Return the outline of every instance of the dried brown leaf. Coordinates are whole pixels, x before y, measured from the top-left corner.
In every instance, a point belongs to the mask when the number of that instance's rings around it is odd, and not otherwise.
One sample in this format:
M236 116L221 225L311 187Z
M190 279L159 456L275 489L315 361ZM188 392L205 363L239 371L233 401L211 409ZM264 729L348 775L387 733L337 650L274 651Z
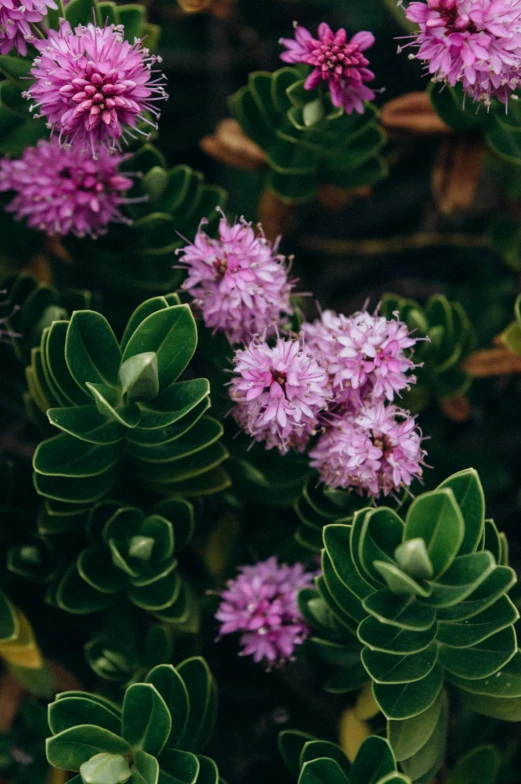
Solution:
M481 350L470 355L465 362L463 366L466 371L474 378L482 378L499 375L505 375L521 373L521 357L508 349L498 348L487 349Z
M457 396L443 399L440 400L440 406L445 416L452 421L460 423L467 421L469 419L471 411L470 400L464 395Z
M433 169L431 181L433 195L439 212L445 215L449 215L456 211L468 209L474 200L483 167L484 149L482 140L478 137L466 134L445 139L441 142Z
M203 137L200 141L201 148L212 157L228 165L249 170L253 170L261 168L265 165L266 159L264 151L244 134L239 124L234 119L228 118L219 123L213 135Z
M400 134L427 135L450 134L451 130L436 113L426 93L420 92L412 92L391 100L384 104L381 110L380 121L382 125L388 132Z

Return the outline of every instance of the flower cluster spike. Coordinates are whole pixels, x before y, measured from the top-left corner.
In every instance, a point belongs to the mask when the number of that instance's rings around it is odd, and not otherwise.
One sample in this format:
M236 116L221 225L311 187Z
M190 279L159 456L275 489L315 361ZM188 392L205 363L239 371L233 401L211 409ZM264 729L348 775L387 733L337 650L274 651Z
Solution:
M206 218L202 221L193 243L179 250L182 254L181 261L188 274L182 287L194 297L194 304L201 310L206 327L224 332L232 343L248 342L256 335L271 336L280 325L283 317L291 314L290 295L294 282L288 279L284 256L278 253L278 242L273 245L265 238L261 224L256 234L251 224L242 219L230 225L222 213L217 239L210 238L201 227L207 223Z
M352 670L352 678L372 681L374 698L387 719L401 723L438 705L444 681L454 684L472 703L474 710L494 717L510 701L517 717L520 692L517 677L512 677L521 667L514 626L520 614L506 594L516 580L515 572L506 565L506 540L491 520L485 520L483 491L476 472L470 468L445 480L435 491L422 494L412 502L404 521L390 508L365 509L355 513L352 525L334 524L324 527L323 574L317 581L318 594L302 592L302 608L306 618L326 637L346 642L345 654L339 641L336 662L352 666L352 633L356 633L361 644L361 668ZM350 678L347 670L344 687Z
M179 623L186 621L189 609L188 594L177 569L177 555L190 540L194 531L194 512L191 504L181 499L167 499L155 505L146 516L137 508L120 506L110 501L94 506L89 514L86 526L89 543L79 554L72 565L68 565L50 589L49 600L66 611L77 614L87 614L108 608L124 595L134 604L161 619Z
M330 394L327 374L302 341L279 338L273 347L262 341L254 340L246 347L235 352L235 370L230 389L230 397L236 403L231 413L240 426L257 440L265 441L267 450L276 447L283 455L292 446L302 452L318 425L320 412L325 408Z
M365 101L372 101L375 97L375 92L364 83L375 79L374 73L367 68L369 61L362 53L374 44L375 39L372 33L365 31L360 32L348 40L346 30L342 28L335 32L324 22L318 26L318 40L304 27L295 24L295 39L281 39L280 43L287 48L280 56L283 61L292 64L303 63L314 67L304 82L305 89L312 90L324 83L328 86L334 107L343 107L348 115L354 111L363 114Z
M411 36L411 42L398 50L412 46L418 50L411 57L421 60L432 80L454 86L460 82L465 92L475 101L482 102L489 108L493 97L506 104L510 97L520 84L519 64L521 60L521 22L517 0L426 0L426 2L410 2L405 9L406 18L418 26L419 31Z
M48 707L48 722L52 735L46 741L47 760L54 768L79 773L71 780L76 784L110 781L123 784L129 780L157 781L158 777L176 780L180 770L194 771L194 777L200 769L208 772L209 780L218 781L217 765L210 759L199 755L213 729L217 705L217 694L214 679L204 659L194 656L175 667L167 664L156 665L148 674L144 682L133 683L124 691L122 707L98 694L75 691L61 692Z
M59 141L77 145L95 156L101 145L112 151L119 148L126 135L136 138L136 132L148 139L149 133L139 127L143 123L156 129L157 125L145 116L147 112L157 120L161 114L155 103L167 99L164 76L154 68L160 59L148 51L138 39L132 44L124 40L122 26L106 25L102 28L90 23L86 26L79 25L73 30L69 22L62 20L58 31L49 30L47 38L33 42L40 54L34 61L31 73L35 80L23 96L34 102L30 110L37 109L36 117L43 116L54 133L58 134Z
M3 0L0 6L0 55L8 54L14 47L19 55L25 57L27 53L27 43L34 43L34 36L31 29L31 24L40 23L50 8L56 11L57 7L55 0Z
M221 594L221 602L215 617L221 623L219 637L241 631L242 656L251 655L256 663L264 662L268 668L291 659L297 646L302 644L310 631L297 606L297 595L299 590L312 586L313 574L305 572L301 563L291 565L279 564L274 556L252 566L241 566L237 577L227 582L226 588Z
M119 209L127 202L124 195L133 185L132 180L118 172L119 168L127 156L109 153L104 147L100 148L95 159L77 146L65 149L54 139L49 141L41 140L36 147L27 147L21 159L14 160L4 159L0 162L0 191L14 191L16 195L6 207L6 211L14 213L17 220L26 219L28 226L43 232L49 236L73 234L78 237L90 236L94 239L107 231L108 223L131 223Z
M180 304L175 294L146 300L131 316L122 339L119 343L107 320L95 311L76 311L70 321L55 321L43 331L40 347L32 351L32 362L26 373L31 401L62 433L39 444L34 457L36 491L48 499L86 505L105 498L123 470L132 472L140 483L157 493L198 495L215 492L228 485L227 475L220 466L228 454L220 442L222 427L217 421L204 415L209 406L209 382L205 379L177 380L192 358L197 342L197 329L189 306Z

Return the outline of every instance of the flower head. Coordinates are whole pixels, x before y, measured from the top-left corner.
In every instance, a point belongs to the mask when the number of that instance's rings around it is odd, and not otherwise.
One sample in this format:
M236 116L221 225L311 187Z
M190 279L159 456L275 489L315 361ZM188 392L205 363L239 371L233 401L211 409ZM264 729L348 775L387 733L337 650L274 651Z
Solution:
M28 226L51 235L62 235L73 234L80 237L88 235L94 238L105 233L109 222L127 222L119 209L126 201L123 195L132 185L132 180L118 173L118 167L126 156L112 155L102 147L97 160L77 148L69 149L61 148L56 140L41 140L36 147L26 148L22 158L17 160L3 159L0 163L0 191L15 191L15 196L5 209L15 214L16 219L27 219Z
M324 365L330 377L334 402L348 404L351 408L368 397L375 399L384 397L391 401L395 395L416 381L414 376L408 374L415 364L404 352L417 342L409 333L406 325L396 319L390 319L363 311L356 313L349 318L331 311L326 311L312 323L303 324L302 331L308 348Z
M231 382L230 396L236 404L232 410L232 414L241 427L258 441L265 441L267 450L276 446L283 455L292 446L301 451L315 431L320 413L326 407L329 396L328 376L322 367L307 351L301 341L278 338L273 348L264 342L252 341L248 347L236 351L234 377Z
M412 56L425 62L428 73L432 75L434 81L445 82L452 86L461 83L465 91L476 101L483 101L488 107L493 96L505 103L521 82L521 8L518 0L427 0L427 2L411 2L405 10L406 18L419 26L419 32L414 35L411 44L419 49Z
M352 489L362 495L366 493L376 498L382 493L386 496L402 487L410 485L413 479L422 475L422 466L425 453L421 446L422 437L416 426L415 418L393 405L386 405L381 401L375 404L366 404L355 414L336 419L320 438L314 448L310 451L311 465L319 471L322 481L332 488Z
M277 246L272 246L265 237L260 226L257 235L250 224L243 219L230 225L223 214L219 226L219 237L212 240L200 227L193 243L180 250L182 254L182 265L187 268L188 276L183 285L195 299L195 303L200 307L206 326L224 332L231 342L249 341L256 334L272 335L280 321L281 314L291 314L290 295L293 284L288 278L283 256L277 253Z
M142 46L139 39L132 44L124 39L122 26L108 25L102 28L93 25L79 26L73 31L69 23L62 20L59 31L49 30L47 39L33 42L41 54L34 61L31 73L36 80L24 95L35 102L32 108L38 108L38 116L46 116L50 128L59 134L59 139L92 151L93 156L101 144L112 150L118 149L125 132L133 137L133 130L145 133L135 126L141 121L158 127L143 116L146 111L158 118L160 114L154 103L166 98L163 75L156 76L153 67L159 59Z
M284 62L309 64L313 69L305 81L304 87L309 90L316 89L321 83L327 83L333 105L337 107L343 107L349 115L354 111L364 113L364 101L374 99L376 93L363 83L374 80L374 73L367 68L369 62L362 53L375 42L373 34L369 32L359 32L348 41L346 30L341 28L335 34L325 22L318 27L318 40L314 38L306 28L296 25L295 30L295 39L280 39L287 48L280 56Z
M298 609L297 596L299 590L313 585L313 574L305 572L302 564L297 563L292 566L278 563L275 556L251 566L241 566L237 577L227 582L226 588L221 595L221 603L215 616L221 624L219 636L241 631L242 656L251 655L256 663L265 662L268 669L292 658L295 648L305 640L309 630Z
M14 47L21 56L27 55L27 41L34 43L34 38L30 27L31 23L39 23L50 9L58 9L54 0L0 0L0 54L9 53Z

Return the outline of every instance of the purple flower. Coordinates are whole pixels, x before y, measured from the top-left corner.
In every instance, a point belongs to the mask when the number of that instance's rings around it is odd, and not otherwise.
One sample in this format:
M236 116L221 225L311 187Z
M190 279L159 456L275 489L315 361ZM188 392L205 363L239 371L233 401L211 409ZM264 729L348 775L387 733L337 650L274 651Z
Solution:
M289 281L283 255L277 254L277 243L273 247L265 237L260 226L257 236L251 224L242 219L229 225L223 214L219 227L219 239L210 239L200 227L193 243L180 250L183 264L189 273L182 287L188 290L201 310L206 326L224 332L232 343L249 341L257 334L269 336L274 333L282 314L291 314L290 294L294 281Z
M51 235L62 235L73 234L80 237L88 235L94 238L106 232L109 222L127 222L119 209L126 201L122 194L132 186L132 181L118 172L118 167L126 156L112 155L104 148L100 149L98 158L94 159L77 148L67 149L61 148L56 140L41 140L36 147L26 148L22 158L17 160L3 159L0 163L0 191L14 190L16 195L6 208L19 220L26 218L28 226Z
M31 73L36 81L23 96L35 101L31 109L38 108L40 116L46 117L50 128L59 134L59 139L90 150L94 156L99 146L104 145L112 151L120 148L120 141L125 133L135 138L132 129L146 136L136 123L146 123L158 127L143 115L146 111L158 118L160 114L154 103L166 99L164 76L152 68L160 60L143 47L140 39L131 44L123 38L122 26L108 25L102 28L92 25L76 27L73 33L69 22L61 21L59 31L48 30L48 39L33 42L41 54L34 61Z
M435 82L445 82L452 86L461 83L465 91L476 101L483 101L488 107L493 96L505 103L520 83L521 55L521 24L519 0L427 0L427 2L411 2L405 10L406 18L420 27L409 46L419 47L417 53L410 56L424 61L427 70Z
M310 631L298 610L297 597L299 590L312 586L314 574L306 573L301 563L290 566L278 563L275 556L251 566L239 566L239 576L227 582L226 588L221 595L222 600L215 617L221 624L219 638L226 634L242 632L240 639L242 656L252 655L256 663L263 661L269 670L273 665L279 665L292 658L296 647L304 641Z
M362 496L365 492L377 499L382 492L384 496L410 485L414 478L421 477L423 460L426 453L421 446L422 437L416 426L415 419L398 407L379 403L363 405L357 414L349 414L335 420L319 439L316 445L310 452L311 466L319 471L322 481L332 488L352 489Z
M295 39L281 39L280 43L286 46L288 50L279 55L283 61L289 63L303 63L313 67L303 86L310 91L325 82L330 90L332 103L337 107L343 107L349 115L354 111L364 113L364 101L374 99L376 93L363 83L374 80L374 73L367 68L369 62L362 53L374 43L375 39L372 33L364 31L358 33L348 41L346 30L341 28L335 34L325 22L318 26L318 40L312 37L311 33L304 27L295 25Z
M407 374L415 365L405 352L417 342L409 333L406 325L396 319L390 319L363 311L356 313L349 318L330 311L325 311L318 320L301 325L307 347L329 372L334 401L339 404L347 404L349 408L357 407L366 398L378 399L384 397L392 401L395 395L415 381L415 377Z
M276 446L283 455L291 446L302 452L317 426L319 414L326 406L330 393L327 374L317 361L307 351L301 341L278 338L273 348L264 342L253 341L245 348L236 351L234 377L231 383L230 396L236 404L231 413L242 428L258 441L265 441L267 450Z
M10 52L12 48L16 48L17 52L22 56L27 55L27 41L35 42L31 29L31 23L39 23L46 14L49 8L57 9L56 3L52 0L0 0L0 54L5 54Z

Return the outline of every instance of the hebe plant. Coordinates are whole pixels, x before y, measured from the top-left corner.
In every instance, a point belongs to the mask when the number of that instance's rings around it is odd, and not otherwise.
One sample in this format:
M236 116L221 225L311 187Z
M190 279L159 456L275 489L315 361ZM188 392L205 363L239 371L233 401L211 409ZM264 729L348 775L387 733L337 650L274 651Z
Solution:
M261 784L455 784L513 784L520 778L521 658L517 640L519 547L521 312L519 281L521 24L517 0L366 0L314 2L202 0L118 4L96 0L7 0L0 7L0 363L0 784Z

